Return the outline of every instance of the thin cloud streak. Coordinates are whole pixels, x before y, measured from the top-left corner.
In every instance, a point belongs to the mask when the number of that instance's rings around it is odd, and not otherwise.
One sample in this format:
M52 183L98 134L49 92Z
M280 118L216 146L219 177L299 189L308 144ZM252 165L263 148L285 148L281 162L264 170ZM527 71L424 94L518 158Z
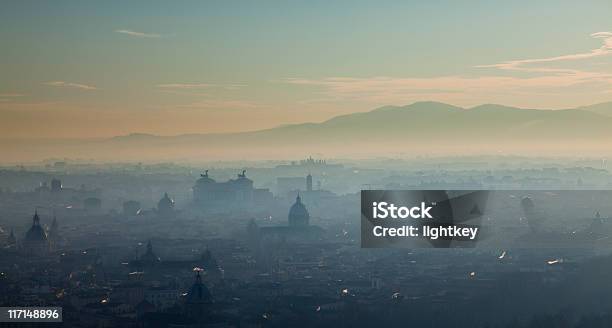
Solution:
M602 40L602 46L588 52L544 58L528 59L508 61L490 65L481 65L476 68L493 68L503 71L511 71L537 73L537 75L525 77L502 75L486 75L474 77L458 76L442 76L427 78L413 78L376 76L360 78L348 77L330 77L318 79L296 78L287 78L282 82L296 85L320 87L323 98L332 101L364 101L380 104L398 103L400 104L421 99L434 99L459 102L482 102L486 99L506 99L516 96L530 96L535 99L554 95L560 98L570 93L580 93L584 96L599 96L610 93L612 89L612 73L583 71L584 70L553 67L543 67L539 64L562 62L573 60L581 60L612 55L612 32L596 32L590 36ZM588 85L588 89L581 88Z
M221 84L199 83L170 83L168 84L161 84L157 85L158 88L167 89L190 89L213 88L225 88L223 89L233 90L245 87L247 85L239 84Z
M158 88L171 89L192 89L207 88L213 86L212 84L204 83L172 83L168 84L161 84L157 85Z
M592 38L602 39L603 45L588 52L543 58L517 60L513 60L489 65L479 65L474 67L479 68L496 68L504 70L517 70L530 72L567 73L571 74L577 72L576 70L560 69L532 68L526 67L523 65L542 63L547 63L563 61L587 59L597 57L604 56L612 54L612 32L597 32L590 35Z
M259 108L259 105L251 102L240 100L203 100L205 101L200 101L189 104L176 106L177 108L192 109L220 109L237 110L252 109Z
M91 91L92 90L96 90L98 89L94 86L87 85L78 83L67 82L63 81L49 81L42 84L49 86L57 87L70 88L78 89Z
M161 38L162 36L161 34L151 33L147 33L141 32L125 29L122 29L114 31L117 33L128 35L133 37L146 38Z
M320 79L304 79L294 78L285 80L285 83L296 85L318 87L322 88L322 96L331 101L363 101L375 104L401 104L426 99L432 99L462 103L477 103L491 101L515 95L529 95L538 97L551 94L566 95L569 88L589 83L593 84L589 92L594 93L599 92L604 93L612 88L612 75L607 74L580 72L573 75L551 75L523 78L504 76L487 76L477 77L447 76L428 78L373 77L365 78L335 77Z

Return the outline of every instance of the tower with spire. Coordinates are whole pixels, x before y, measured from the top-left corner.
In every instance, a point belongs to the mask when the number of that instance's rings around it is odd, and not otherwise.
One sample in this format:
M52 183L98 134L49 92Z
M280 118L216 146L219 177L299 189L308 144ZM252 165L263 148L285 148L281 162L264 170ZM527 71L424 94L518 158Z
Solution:
M306 178L306 191L308 192L312 192L313 190L313 186L312 175L309 173Z

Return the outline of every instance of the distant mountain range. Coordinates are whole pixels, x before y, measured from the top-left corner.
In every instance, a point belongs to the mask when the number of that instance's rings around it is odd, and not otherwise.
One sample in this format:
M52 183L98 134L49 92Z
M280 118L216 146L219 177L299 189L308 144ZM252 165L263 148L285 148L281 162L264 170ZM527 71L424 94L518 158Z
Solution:
M602 103L588 106L580 107L576 109L588 111L608 116L612 116L612 102L605 102L607 103Z
M48 157L65 157L98 158L109 160L162 160L181 159L190 160L288 158L308 154L321 154L328 157L347 156L440 154L507 153L566 155L612 153L612 102L564 110L548 110L526 109L489 104L466 109L438 102L419 102L404 106L386 106L367 112L338 116L323 122L288 125L257 131L237 133L191 134L172 136L159 136L147 134L133 134L106 139L50 141L41 142L27 141L17 142L19 148L8 152L18 157L20 152L42 152ZM7 148L6 143L1 143L0 147Z

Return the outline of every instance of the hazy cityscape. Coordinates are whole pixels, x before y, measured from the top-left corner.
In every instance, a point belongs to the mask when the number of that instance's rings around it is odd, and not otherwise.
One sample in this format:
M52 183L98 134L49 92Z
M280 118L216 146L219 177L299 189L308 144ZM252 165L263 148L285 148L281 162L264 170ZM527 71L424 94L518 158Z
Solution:
M612 178L604 159L577 159L475 158L340 160L309 158L287 161L209 163L201 166L186 166L175 163L151 164L89 163L66 160L3 168L0 172L0 268L0 306L63 306L64 325L78 327L277 327L298 326L355 327L382 323L397 327L409 322L416 326L439 327L580 327L607 326L612 302L607 295L612 258L609 248L563 246L538 248L400 249L362 249L359 245L359 191L365 189L431 189L586 190L610 189ZM612 224L607 203L598 208L586 208L581 218L601 218L600 230ZM507 219L516 223L517 235L528 234L532 227L521 215ZM576 223L588 227L589 221Z
M611 0L559 1L418 1L414 0L286 1L203 0L159 1L5 0L0 5L0 327L169 328L401 327L430 328L612 328L612 11Z

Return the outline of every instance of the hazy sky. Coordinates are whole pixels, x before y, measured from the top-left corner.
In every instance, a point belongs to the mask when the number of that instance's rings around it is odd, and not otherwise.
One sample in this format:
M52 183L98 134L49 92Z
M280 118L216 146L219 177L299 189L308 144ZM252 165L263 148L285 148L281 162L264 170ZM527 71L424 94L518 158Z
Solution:
M165 135L253 130L289 123L319 121L341 114L367 110L384 105L402 105L423 100L434 100L464 106L492 103L535 108L564 108L612 100L612 1L281 1L115 1L3 1L0 7L0 137L99 137L141 132Z

